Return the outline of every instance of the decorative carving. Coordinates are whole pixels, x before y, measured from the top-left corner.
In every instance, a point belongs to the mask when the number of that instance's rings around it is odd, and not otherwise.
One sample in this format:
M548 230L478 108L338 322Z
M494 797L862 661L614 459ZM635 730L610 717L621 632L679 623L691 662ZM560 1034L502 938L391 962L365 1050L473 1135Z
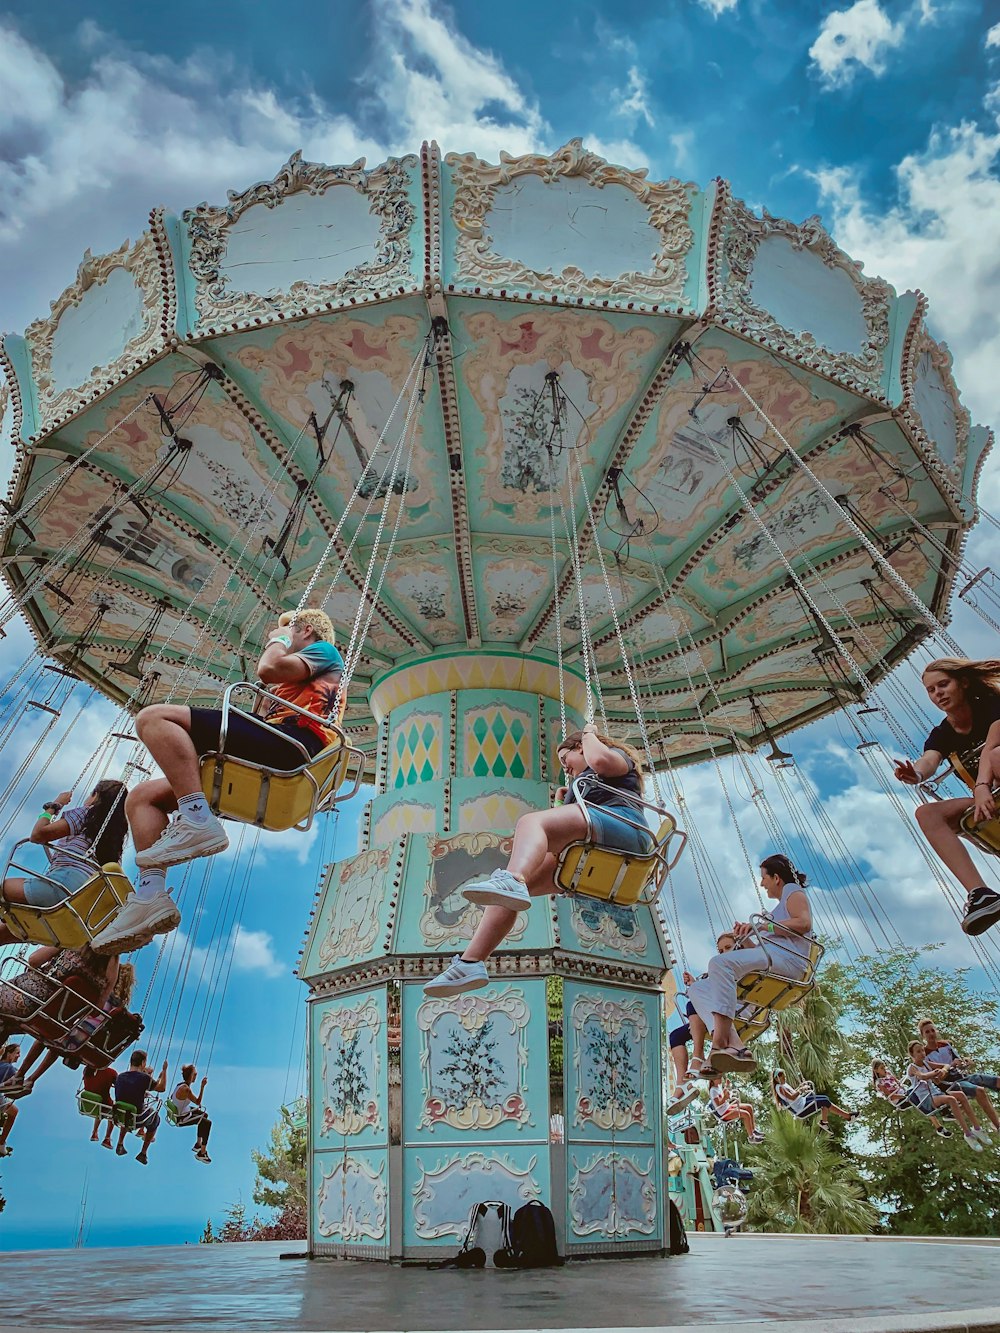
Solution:
M320 1134L356 1135L367 1129L378 1130L383 1124L378 1101L378 1087L380 1060L377 1038L382 1022L375 997L370 997L356 1006L336 1007L324 1013L320 1022L319 1041L322 1052L322 1118ZM336 1037L336 1046L331 1046L330 1037Z
M482 1199L501 1199L517 1205L540 1197L541 1189L532 1175L538 1157L532 1156L526 1168L520 1169L512 1164L509 1157L488 1156L482 1152L472 1152L428 1171L418 1157L416 1163L419 1177L412 1191L414 1199L413 1216L416 1233L421 1239L435 1239L448 1234L464 1236L471 1206Z
M461 897L461 888L471 880L480 878L505 865L512 844L510 838L487 832L459 834L430 840L430 866L428 882L425 891L426 905L419 922L419 928L425 944L429 949L439 949L443 945L471 938L480 916L480 908ZM522 936L527 928L526 913L521 913L508 939L515 940Z
M513 1123L519 1128L532 1122L525 1098L529 1054L525 1034L530 1014L522 991L507 989L494 996L462 995L453 999L429 999L420 1005L415 1019L422 1038L420 1061L424 1084L424 1104L419 1127L433 1129L441 1123L463 1131L492 1129L504 1123ZM509 1022L509 1032L496 1034L493 1023L499 1014Z
M48 428L57 419L64 420L94 398L112 383L150 359L161 350L165 342L162 321L164 299L160 258L152 234L145 231L132 248L127 239L117 251L96 257L87 249L78 268L76 279L50 306L50 315L31 324L24 335L30 347L34 381L43 425ZM131 276L142 301L143 330L126 343L116 357L106 365L93 367L82 384L55 390L52 365L54 344L60 322L68 310L80 305L88 291L107 282L112 273L121 268Z
M953 483L960 476L968 445L971 428L971 414L961 401L954 378L952 356L947 344L935 341L923 323L910 345L904 369L905 379L903 412L905 419L918 434L926 455L939 473L943 468ZM916 401L920 366L925 357L933 371L937 373L955 423L954 462L942 458L941 447L944 443L934 439L921 417Z
M594 1156L586 1165L581 1166L574 1157L575 1173L569 1186L570 1214L574 1233L580 1237L600 1232L609 1237L623 1236L635 1231L647 1235L656 1231L656 1193L652 1164L643 1172L633 1160L616 1150Z
M691 185L676 180L649 183L646 170L632 171L611 164L583 147L582 140L576 137L550 156L531 154L515 157L501 152L499 165L492 165L471 154L449 154L445 160L452 167L455 193L452 215L457 230L456 257L464 280L495 287L518 283L546 291L557 288L564 297L634 297L637 290L662 301L681 301L686 280L685 258L693 242L693 232L688 222ZM562 178L580 177L598 190L612 184L628 189L647 209L650 224L660 234L660 248L652 257L652 271L624 273L612 278L586 273L572 265L557 273L536 271L515 260L495 253L486 222L499 188L526 175L538 176L548 185Z
M409 233L416 215L408 195L411 169L417 166L417 157L393 158L367 172L364 157L349 166L333 167L305 161L297 150L272 180L259 183L242 192L228 191L229 204L221 208L204 203L183 213L191 243L189 266L199 287L196 302L201 323L217 320L230 323L258 315L270 321L279 317L274 300L268 296L231 290L228 278L222 271L231 226L249 209L260 204L273 209L298 192L318 196L335 187L346 186L367 197L370 211L378 220L380 235L376 256L356 266L334 283L297 281L285 292L289 306L377 295L391 287L412 284Z
M572 924L582 948L603 947L628 956L643 957L647 951L648 938L636 910L596 899L587 899L572 895L569 899Z
M837 380L860 381L869 389L879 383L884 353L889 341L889 313L893 290L884 279L865 277L861 265L839 249L816 215L799 224L770 215L765 209L759 219L742 202L728 198L724 252L728 275L719 293L717 318L723 323L739 325L740 331L801 360ZM771 313L754 303L751 290L754 264L762 241L773 236L785 237L796 250L809 250L831 268L840 268L849 278L859 295L867 331L860 354L826 348L810 332L787 329Z
M331 1172L321 1175L317 1196L317 1226L322 1237L337 1236L345 1243L366 1237L378 1240L386 1236L386 1207L388 1192L384 1179L385 1162L381 1161L376 1171L364 1160L338 1154Z
M590 1122L603 1131L622 1130L647 1124L647 1114L644 1094L648 1071L649 1017L641 999L626 1001L610 1000L589 992L578 996L572 1005L570 1021L574 1036L574 1068L576 1072L577 1097L574 1118L575 1126Z
M334 869L327 891L332 900L326 926L319 941L318 962L321 968L330 968L344 961L351 961L367 956L373 948L378 937L382 903L393 872L398 873L404 844L400 841L387 846L364 852L337 865Z

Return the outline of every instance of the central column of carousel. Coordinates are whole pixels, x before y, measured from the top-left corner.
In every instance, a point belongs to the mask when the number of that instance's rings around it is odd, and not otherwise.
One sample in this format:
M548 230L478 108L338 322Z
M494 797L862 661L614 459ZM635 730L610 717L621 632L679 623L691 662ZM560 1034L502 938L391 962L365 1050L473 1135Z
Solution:
M583 898L539 898L491 962L491 985L450 999L427 998L421 986L469 941L481 910L461 897L461 885L505 863L515 822L522 813L547 806L560 779L554 752L560 730L559 673L552 660L486 648L477 652L444 652L399 666L375 681L369 702L381 729L376 794L364 816L360 852L327 869L304 949L300 975L308 985L310 1253L384 1259L448 1257L462 1241L471 1207L481 1200L542 1201L552 1209L563 1255L661 1252L665 1246L661 981L670 950L651 908L626 909ZM564 672L568 725L583 725L586 685L574 672Z

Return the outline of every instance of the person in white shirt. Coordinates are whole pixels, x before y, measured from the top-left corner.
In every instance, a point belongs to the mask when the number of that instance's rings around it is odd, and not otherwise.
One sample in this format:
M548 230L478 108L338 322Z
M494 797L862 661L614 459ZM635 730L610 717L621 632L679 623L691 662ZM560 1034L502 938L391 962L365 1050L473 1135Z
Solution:
M784 1070L776 1067L772 1076L772 1097L779 1110L786 1110L799 1119L807 1119L818 1111L820 1116L820 1128L826 1132L832 1132L828 1117L833 1114L848 1121L854 1119L856 1113L839 1107L825 1094L817 1094L811 1083L807 1082L794 1086L788 1083Z
M720 1122L724 1124L741 1121L746 1129L748 1142L754 1144L761 1144L765 1137L757 1130L752 1106L747 1103L742 1103L734 1099L729 1081L720 1075L709 1079L709 1106Z
M735 922L732 930L738 948L710 959L705 977L697 979L689 988L689 996L701 1020L713 1032L710 1064L702 1072L709 1076L717 1072L752 1070L756 1063L752 1053L739 1043L734 1025L737 1008L737 983L748 974L773 970L793 980L803 977L808 970L812 923L810 906L804 888L806 879L782 853L766 857L761 863L760 886L775 903L755 946L749 943L755 929L748 923Z

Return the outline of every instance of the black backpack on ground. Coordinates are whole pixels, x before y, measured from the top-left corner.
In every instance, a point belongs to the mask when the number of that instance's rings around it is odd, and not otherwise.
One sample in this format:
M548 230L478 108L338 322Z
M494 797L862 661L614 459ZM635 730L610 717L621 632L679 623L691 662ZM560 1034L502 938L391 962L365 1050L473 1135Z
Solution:
M680 1211L674 1201L669 1200L669 1235L668 1254L673 1255L688 1254L690 1249Z
M538 1201L531 1201L521 1206L513 1216L511 1227L511 1259L498 1254L495 1260L497 1267L537 1268L561 1265L562 1261L558 1253L554 1219L549 1207Z

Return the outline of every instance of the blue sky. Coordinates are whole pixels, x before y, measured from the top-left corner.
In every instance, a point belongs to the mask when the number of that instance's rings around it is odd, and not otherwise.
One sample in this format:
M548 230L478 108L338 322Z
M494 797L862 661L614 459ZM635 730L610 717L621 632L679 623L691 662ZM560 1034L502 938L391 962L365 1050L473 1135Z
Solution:
M423 138L495 159L497 152L551 151L574 135L615 161L704 183L720 174L752 205L798 220L818 211L846 250L898 286L927 292L935 331L953 347L958 380L976 419L997 428L996 367L1000 362L1000 265L994 240L1000 209L1000 5L970 0L834 0L617 0L615 4L464 3L448 7L432 0L373 0L352 6L310 0L210 5L179 0L169 6L51 0L45 5L0 2L0 326L19 332L71 280L85 248L103 252L138 234L154 204L182 208L273 175L293 150L333 163L415 150ZM303 991L290 976L323 857L319 837L263 840L238 935L229 921L213 940L214 910L231 865L219 862L209 892L212 909L183 927L196 948L190 971L210 979L216 955L235 959L213 1056L207 1101L218 1125L213 1168L204 1171L164 1130L146 1173L85 1143L86 1125L70 1113L74 1077L56 1069L28 1102L0 1178L10 1203L0 1219L0 1247L72 1243L86 1181L94 1242L195 1239L205 1219L252 1186L249 1147L263 1143L278 1106L299 1089ZM831 722L794 739L797 759L826 795L835 818L854 831L877 892L914 939L949 939L942 957L959 966L973 961L900 822L885 818L884 796L851 758L843 727ZM686 791L706 809L703 835L719 852L720 877L745 875L720 807L715 774L693 773ZM107 723L98 707L74 731L57 764L79 772ZM960 609L954 631L972 656L996 651L982 623ZM707 946L707 925L694 906L682 910L686 946L693 959ZM968 546L971 563L997 563L995 530L981 529ZM9 676L28 648L25 634L0 642L0 680ZM1000 464L985 469L980 494L987 507L1000 511ZM336 855L354 850L358 808L341 816ZM742 816L751 847L768 843L749 809ZM202 1023L206 987L193 987L191 1028ZM153 1005L178 964L165 958L154 986ZM0 758L2 784L15 763L10 747ZM143 957L140 984L145 989L153 959Z

